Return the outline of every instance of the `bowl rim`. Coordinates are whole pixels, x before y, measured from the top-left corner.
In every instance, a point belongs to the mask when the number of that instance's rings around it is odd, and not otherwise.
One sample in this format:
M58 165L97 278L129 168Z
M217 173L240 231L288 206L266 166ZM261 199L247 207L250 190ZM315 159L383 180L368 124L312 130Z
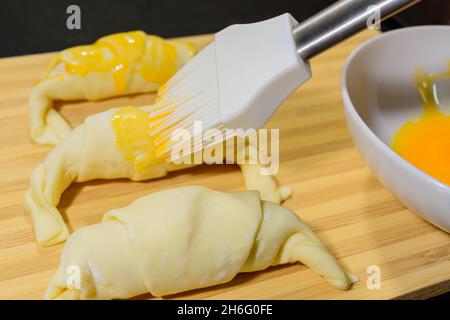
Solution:
M349 116L352 118L356 125L362 129L371 141L393 160L400 163L404 168L420 179L424 180L427 184L431 184L446 192L450 192L450 186L438 180L415 166L402 157L386 144L378 137L361 117L357 111L350 97L347 84L348 73L352 63L359 54L366 48L378 42L383 41L388 38L401 33L408 33L415 30L429 30L444 29L450 31L450 26L440 25L427 25L425 26L419 26L407 27L383 33L368 40L361 44L349 55L344 64L341 79L341 89L344 102L344 108Z

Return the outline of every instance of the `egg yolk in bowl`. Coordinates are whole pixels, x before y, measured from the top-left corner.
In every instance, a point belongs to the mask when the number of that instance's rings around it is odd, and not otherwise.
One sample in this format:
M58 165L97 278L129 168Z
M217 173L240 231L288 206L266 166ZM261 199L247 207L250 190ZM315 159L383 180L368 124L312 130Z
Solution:
M416 84L424 106L424 110L418 120L410 120L403 125L395 134L392 141L392 149L405 159L416 167L438 180L450 186L450 115L443 113L440 109L433 93L433 85L435 81L444 78L450 78L450 70L446 73L435 74L431 73L429 74L418 68L415 73Z

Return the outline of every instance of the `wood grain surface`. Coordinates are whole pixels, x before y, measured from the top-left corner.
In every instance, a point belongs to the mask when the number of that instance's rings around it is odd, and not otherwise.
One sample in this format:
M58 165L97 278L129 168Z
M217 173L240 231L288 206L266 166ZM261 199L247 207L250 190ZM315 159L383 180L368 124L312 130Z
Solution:
M277 178L280 183L294 188L296 194L284 204L308 223L347 269L358 275L362 279L350 291L337 290L302 264L275 267L261 272L238 275L231 283L176 295L166 298L253 299L368 299L425 298L450 290L450 236L414 215L380 184L364 163L353 145L344 120L340 91L340 76L344 61L351 51L364 41L377 35L376 31L366 31L311 60L313 78L287 100L269 123L268 127L280 129L280 170ZM0 299L41 299L45 290L59 263L62 245L44 249L36 247L33 234L30 215L24 212L23 195L29 184L29 177L34 167L44 159L51 147L32 144L28 136L27 100L34 82L44 71L51 54L37 55L0 59ZM109 209L124 206L141 196L170 187L197 184L225 191L243 190L243 178L236 166L202 166L172 174L165 178L146 182L132 182L127 180L95 181L72 185L64 194L59 207L73 230L83 226L99 222L103 213ZM154 95L139 95L96 102L80 102L62 103L57 107L73 126L80 124L86 116L115 106L126 105L140 105L152 103ZM381 289L369 289L366 284L368 278L367 267L377 265L381 271ZM211 40L210 35L191 38L200 48Z

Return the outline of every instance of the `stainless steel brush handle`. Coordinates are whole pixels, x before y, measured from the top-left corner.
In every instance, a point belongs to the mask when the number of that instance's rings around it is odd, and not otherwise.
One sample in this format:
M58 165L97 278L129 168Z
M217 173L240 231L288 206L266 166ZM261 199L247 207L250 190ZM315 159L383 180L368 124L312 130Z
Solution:
M395 14L420 1L421 0L340 0L322 11L294 27L293 33L296 43L298 54L302 59L307 60L350 36L367 27L367 21L373 17L379 12L379 17L383 20Z

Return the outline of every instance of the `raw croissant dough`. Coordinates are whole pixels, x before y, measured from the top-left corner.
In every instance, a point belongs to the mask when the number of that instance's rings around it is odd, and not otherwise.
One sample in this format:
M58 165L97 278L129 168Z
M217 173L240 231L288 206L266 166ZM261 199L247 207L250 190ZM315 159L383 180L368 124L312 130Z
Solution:
M71 235L64 248L59 268L45 294L45 299L101 299L128 298L150 292L154 296L162 296L215 285L230 281L240 272L250 272L264 269L270 266L300 261L324 277L337 288L348 289L357 277L344 272L334 258L309 228L290 210L266 201L260 201L258 192L252 191L229 193L214 191L203 187L191 186L162 191L139 199L127 207L112 210L106 213L101 223L81 228ZM79 270L79 284L68 277L76 266Z
M25 195L25 208L32 216L36 239L39 245L50 246L65 241L69 235L67 227L57 208L61 195L73 181L80 182L96 179L128 178L137 181L150 179L165 176L168 172L185 168L193 165L178 165L154 157L154 146L148 134L148 116L151 106L137 108L131 107L114 108L88 117L83 124L68 134L65 139L50 152L44 162L33 171L31 178L31 186ZM278 188L272 177L260 174L258 165L246 164L241 166L247 187L261 192L262 199L278 203L290 196L291 190L285 187Z
M72 129L59 113L52 108L54 100L75 100L79 99L96 100L122 95L155 91L195 54L196 50L193 45L177 41L167 40L151 35L147 35L141 31L137 31L110 35L99 39L95 44L67 49L56 55L49 67L46 74L33 89L29 101L30 134L33 141L43 144L58 144Z

